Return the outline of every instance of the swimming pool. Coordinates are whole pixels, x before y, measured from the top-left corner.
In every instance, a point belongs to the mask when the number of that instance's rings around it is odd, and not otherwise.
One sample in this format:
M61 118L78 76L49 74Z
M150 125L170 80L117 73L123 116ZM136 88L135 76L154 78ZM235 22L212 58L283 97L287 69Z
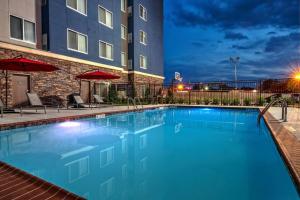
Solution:
M86 198L93 200L172 200L176 199L199 200L228 200L292 200L299 199L297 191L286 167L264 123L259 128L256 123L258 111L254 109L246 109L180 108L168 108L140 112L119 114L98 118L92 118L53 124L2 131L0 138L0 160L17 167Z

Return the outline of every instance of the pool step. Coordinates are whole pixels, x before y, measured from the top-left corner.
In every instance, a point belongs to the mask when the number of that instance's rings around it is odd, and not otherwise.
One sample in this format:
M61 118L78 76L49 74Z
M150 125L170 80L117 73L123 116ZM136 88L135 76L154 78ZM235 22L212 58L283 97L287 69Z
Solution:
M48 199L55 200L59 200L63 199L68 200L84 200L84 198L80 197L61 188L43 180L27 173L14 167L0 161L0 200L25 200L29 199L34 200L43 200Z

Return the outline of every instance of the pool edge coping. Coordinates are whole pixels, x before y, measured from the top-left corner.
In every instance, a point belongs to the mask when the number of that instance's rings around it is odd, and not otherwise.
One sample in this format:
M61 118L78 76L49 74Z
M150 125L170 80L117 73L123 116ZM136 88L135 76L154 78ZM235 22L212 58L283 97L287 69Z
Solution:
M82 119L95 117L99 115L103 115L107 116L117 114L133 112L140 112L146 110L151 110L156 109L162 107L169 107L169 105L157 105L157 106L135 109L120 110L99 112L97 113L73 115L66 116L60 117L56 117L44 119L31 120L27 121L19 122L15 122L3 124L0 124L0 132L2 131L20 128L42 125L51 124L61 122L76 120Z

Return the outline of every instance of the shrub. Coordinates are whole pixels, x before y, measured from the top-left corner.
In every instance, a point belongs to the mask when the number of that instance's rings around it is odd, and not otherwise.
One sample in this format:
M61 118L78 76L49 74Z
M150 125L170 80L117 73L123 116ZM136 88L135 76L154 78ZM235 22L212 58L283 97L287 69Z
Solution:
M245 106L250 106L251 102L251 99L249 98L245 98L243 101Z
M201 104L201 100L199 99L197 99L196 102L196 104L200 105Z
M210 99L208 98L204 98L204 103L205 105L209 105L210 101Z
M236 105L235 106L240 104L240 100L237 98L233 99L232 99L230 104L232 105Z
M230 104L230 100L227 98L223 99L222 100L222 104L225 105L229 105Z
M110 88L109 92L108 97L109 102L117 103L119 101L117 96L117 92L114 88Z
M260 96L257 100L257 102L259 106L263 106L265 102L265 99L264 98L260 98Z
M184 103L184 99L183 98L179 98L178 101L179 104L183 104Z
M295 104L295 100L292 98L285 98L285 100L286 100L288 105L294 105Z
M219 99L218 98L214 98L212 102L213 105L219 105Z

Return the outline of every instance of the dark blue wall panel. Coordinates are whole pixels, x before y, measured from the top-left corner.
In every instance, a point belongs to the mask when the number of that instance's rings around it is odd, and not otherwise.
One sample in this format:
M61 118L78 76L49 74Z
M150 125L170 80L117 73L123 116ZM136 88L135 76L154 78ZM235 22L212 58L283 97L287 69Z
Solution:
M87 17L71 9L66 6L66 0L48 0L47 5L43 7L43 33L48 33L48 50L52 52L78 58L105 64L116 66L121 66L121 32L120 28L121 24L121 15L120 0L88 0L87 13ZM128 28L129 32L133 32L133 36L134 42L129 46L128 53L133 60L133 69L137 71L159 75L163 76L163 0L129 0L128 5L133 5L133 10L134 12L131 18L129 18ZM88 54L85 54L73 51L67 49L67 30L68 28L84 34L88 36ZM98 22L98 4L113 12L113 30L103 25ZM114 45L114 60L111 61L99 58L99 40L105 41ZM145 6L148 12L148 18L147 22L143 21L139 16L139 4ZM148 69L141 69L139 66L139 57L141 54L148 57ZM146 32L148 37L148 44L145 46L139 42L139 30L142 30Z

